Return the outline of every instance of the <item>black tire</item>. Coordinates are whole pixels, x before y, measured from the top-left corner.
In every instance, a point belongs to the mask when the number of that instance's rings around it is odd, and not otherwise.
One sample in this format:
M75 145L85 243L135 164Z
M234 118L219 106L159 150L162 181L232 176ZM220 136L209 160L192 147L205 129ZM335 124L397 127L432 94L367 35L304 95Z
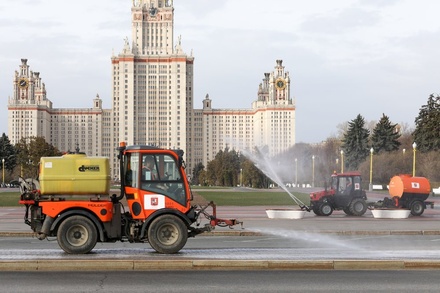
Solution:
M410 209L413 216L421 216L423 214L425 207L424 203L422 201L416 200L411 205Z
M312 207L313 212L317 215L320 216L321 214L320 215L319 206L318 208L317 204L314 204Z
M96 228L92 221L88 218L83 216L71 216L63 221L60 225L57 234L57 240L59 245L66 253L73 254L85 254L90 252L95 246L97 242L98 233Z
M356 216L361 216L365 213L367 209L367 205L364 199L358 198L354 199L353 199L349 206L349 208L351 215Z
M343 208L344 213L346 213L346 214L351 216L352 215L350 211L349 207L344 207L346 208Z
M323 202L319 207L319 211L321 216L329 216L331 215L333 211L333 207L327 202Z
M188 235L188 229L182 220L176 216L170 215L162 215L155 219L151 224L148 229L148 240L152 248L159 253L166 254L173 254L179 252L185 245L187 241Z

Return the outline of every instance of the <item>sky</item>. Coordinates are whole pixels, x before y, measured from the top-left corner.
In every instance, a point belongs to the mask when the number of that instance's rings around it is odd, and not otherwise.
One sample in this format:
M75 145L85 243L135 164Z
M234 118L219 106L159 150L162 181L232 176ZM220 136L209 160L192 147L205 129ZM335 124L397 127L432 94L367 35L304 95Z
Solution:
M384 113L394 123L399 123L411 129L422 105L426 105L429 95L440 93L440 22L438 16L440 0L228 0L174 0L175 14L174 43L181 36L183 50L195 56L194 81L194 107L199 110L207 93L211 97L213 108L250 109L265 73L273 71L277 60L281 59L291 78L291 95L296 101L296 142L317 143L340 133L341 125L356 118L359 113L368 122L379 121ZM91 108L93 99L99 93L105 108L111 109L111 56L121 53L126 36L131 40L131 14L132 0L80 0L65 2L46 0L21 0L0 2L0 100L0 133L7 133L7 102L13 91L13 77L23 58L27 59L32 71L39 72L47 91L47 98L53 102L54 108Z

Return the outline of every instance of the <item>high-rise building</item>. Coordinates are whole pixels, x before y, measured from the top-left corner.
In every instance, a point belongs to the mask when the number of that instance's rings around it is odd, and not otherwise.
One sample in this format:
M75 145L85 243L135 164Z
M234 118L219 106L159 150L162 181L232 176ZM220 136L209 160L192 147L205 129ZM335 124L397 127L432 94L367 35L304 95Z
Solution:
M187 166L190 172L197 163L207 164L221 150L226 148L251 149L255 146L266 146L272 155L283 152L295 144L295 102L290 96L291 82L289 74L284 67L281 60L277 60L274 71L264 74L264 78L257 91L257 100L252 103L251 109L215 109L209 94L204 98L202 109L194 109L193 103L194 57L183 52L180 35L174 45L174 6L172 0L133 0L132 11L132 41L126 38L121 52L111 57L112 71L111 109L102 109L102 101L98 95L93 100L93 107L81 109L57 109L52 107L52 102L47 99L45 87L38 73L30 71L26 59L22 59L22 63L14 78L14 92L8 103L8 134L12 143L17 143L22 137L41 136L62 151L73 150L78 147L89 155L107 156L111 158L112 177L117 178L117 170L116 148L121 140L129 144L147 144L167 148L177 148L185 150Z
M194 58L184 53L181 46L180 35L176 47L174 43L174 12L173 1L155 0L140 0L133 1L132 14L132 42L126 39L122 52L117 56L112 56L112 106L114 130L112 134L114 146L120 141L125 141L129 144L151 144L166 148L178 148L186 150L191 150L193 99L193 70ZM118 160L113 160L116 165Z

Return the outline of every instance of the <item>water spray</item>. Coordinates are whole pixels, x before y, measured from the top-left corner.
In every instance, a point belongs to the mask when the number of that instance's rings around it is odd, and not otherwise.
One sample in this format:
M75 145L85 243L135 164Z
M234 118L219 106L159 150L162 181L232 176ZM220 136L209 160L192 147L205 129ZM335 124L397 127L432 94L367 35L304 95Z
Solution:
M258 147L256 147L258 157L246 150L245 149L242 153L255 164L258 169L260 170L268 177L286 192L295 202L299 206L301 210L305 210L310 213L311 209L307 206L287 189L282 182L277 173L274 169L271 163L266 156L262 153Z

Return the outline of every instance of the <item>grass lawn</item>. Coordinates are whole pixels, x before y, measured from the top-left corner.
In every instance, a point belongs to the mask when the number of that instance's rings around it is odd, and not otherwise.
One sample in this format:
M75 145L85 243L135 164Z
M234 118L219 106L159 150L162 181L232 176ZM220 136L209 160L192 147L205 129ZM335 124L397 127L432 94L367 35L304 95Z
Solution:
M296 205L295 201L285 192L272 192L274 191L266 192L262 191L248 192L231 192L209 191L192 191L196 193L201 196L207 201L214 201L217 205L222 206L238 206L279 205L283 206L288 205ZM294 195L296 197L306 205L309 205L310 201L309 198L309 194L295 192Z
M212 191L206 191L206 189L202 191L193 190L198 203L205 203L213 200L218 206L234 206L277 205L283 206L290 205L296 205L295 201L285 192L279 192L259 190L248 192L227 191L227 192L217 190L213 187ZM0 207L6 207L19 206L18 202L20 196L20 192L2 192L0 195ZM295 192L294 195L306 205L309 205L309 194Z
M20 193L18 192L1 192L0 195L0 206L2 207L19 206L18 202L20 197Z

